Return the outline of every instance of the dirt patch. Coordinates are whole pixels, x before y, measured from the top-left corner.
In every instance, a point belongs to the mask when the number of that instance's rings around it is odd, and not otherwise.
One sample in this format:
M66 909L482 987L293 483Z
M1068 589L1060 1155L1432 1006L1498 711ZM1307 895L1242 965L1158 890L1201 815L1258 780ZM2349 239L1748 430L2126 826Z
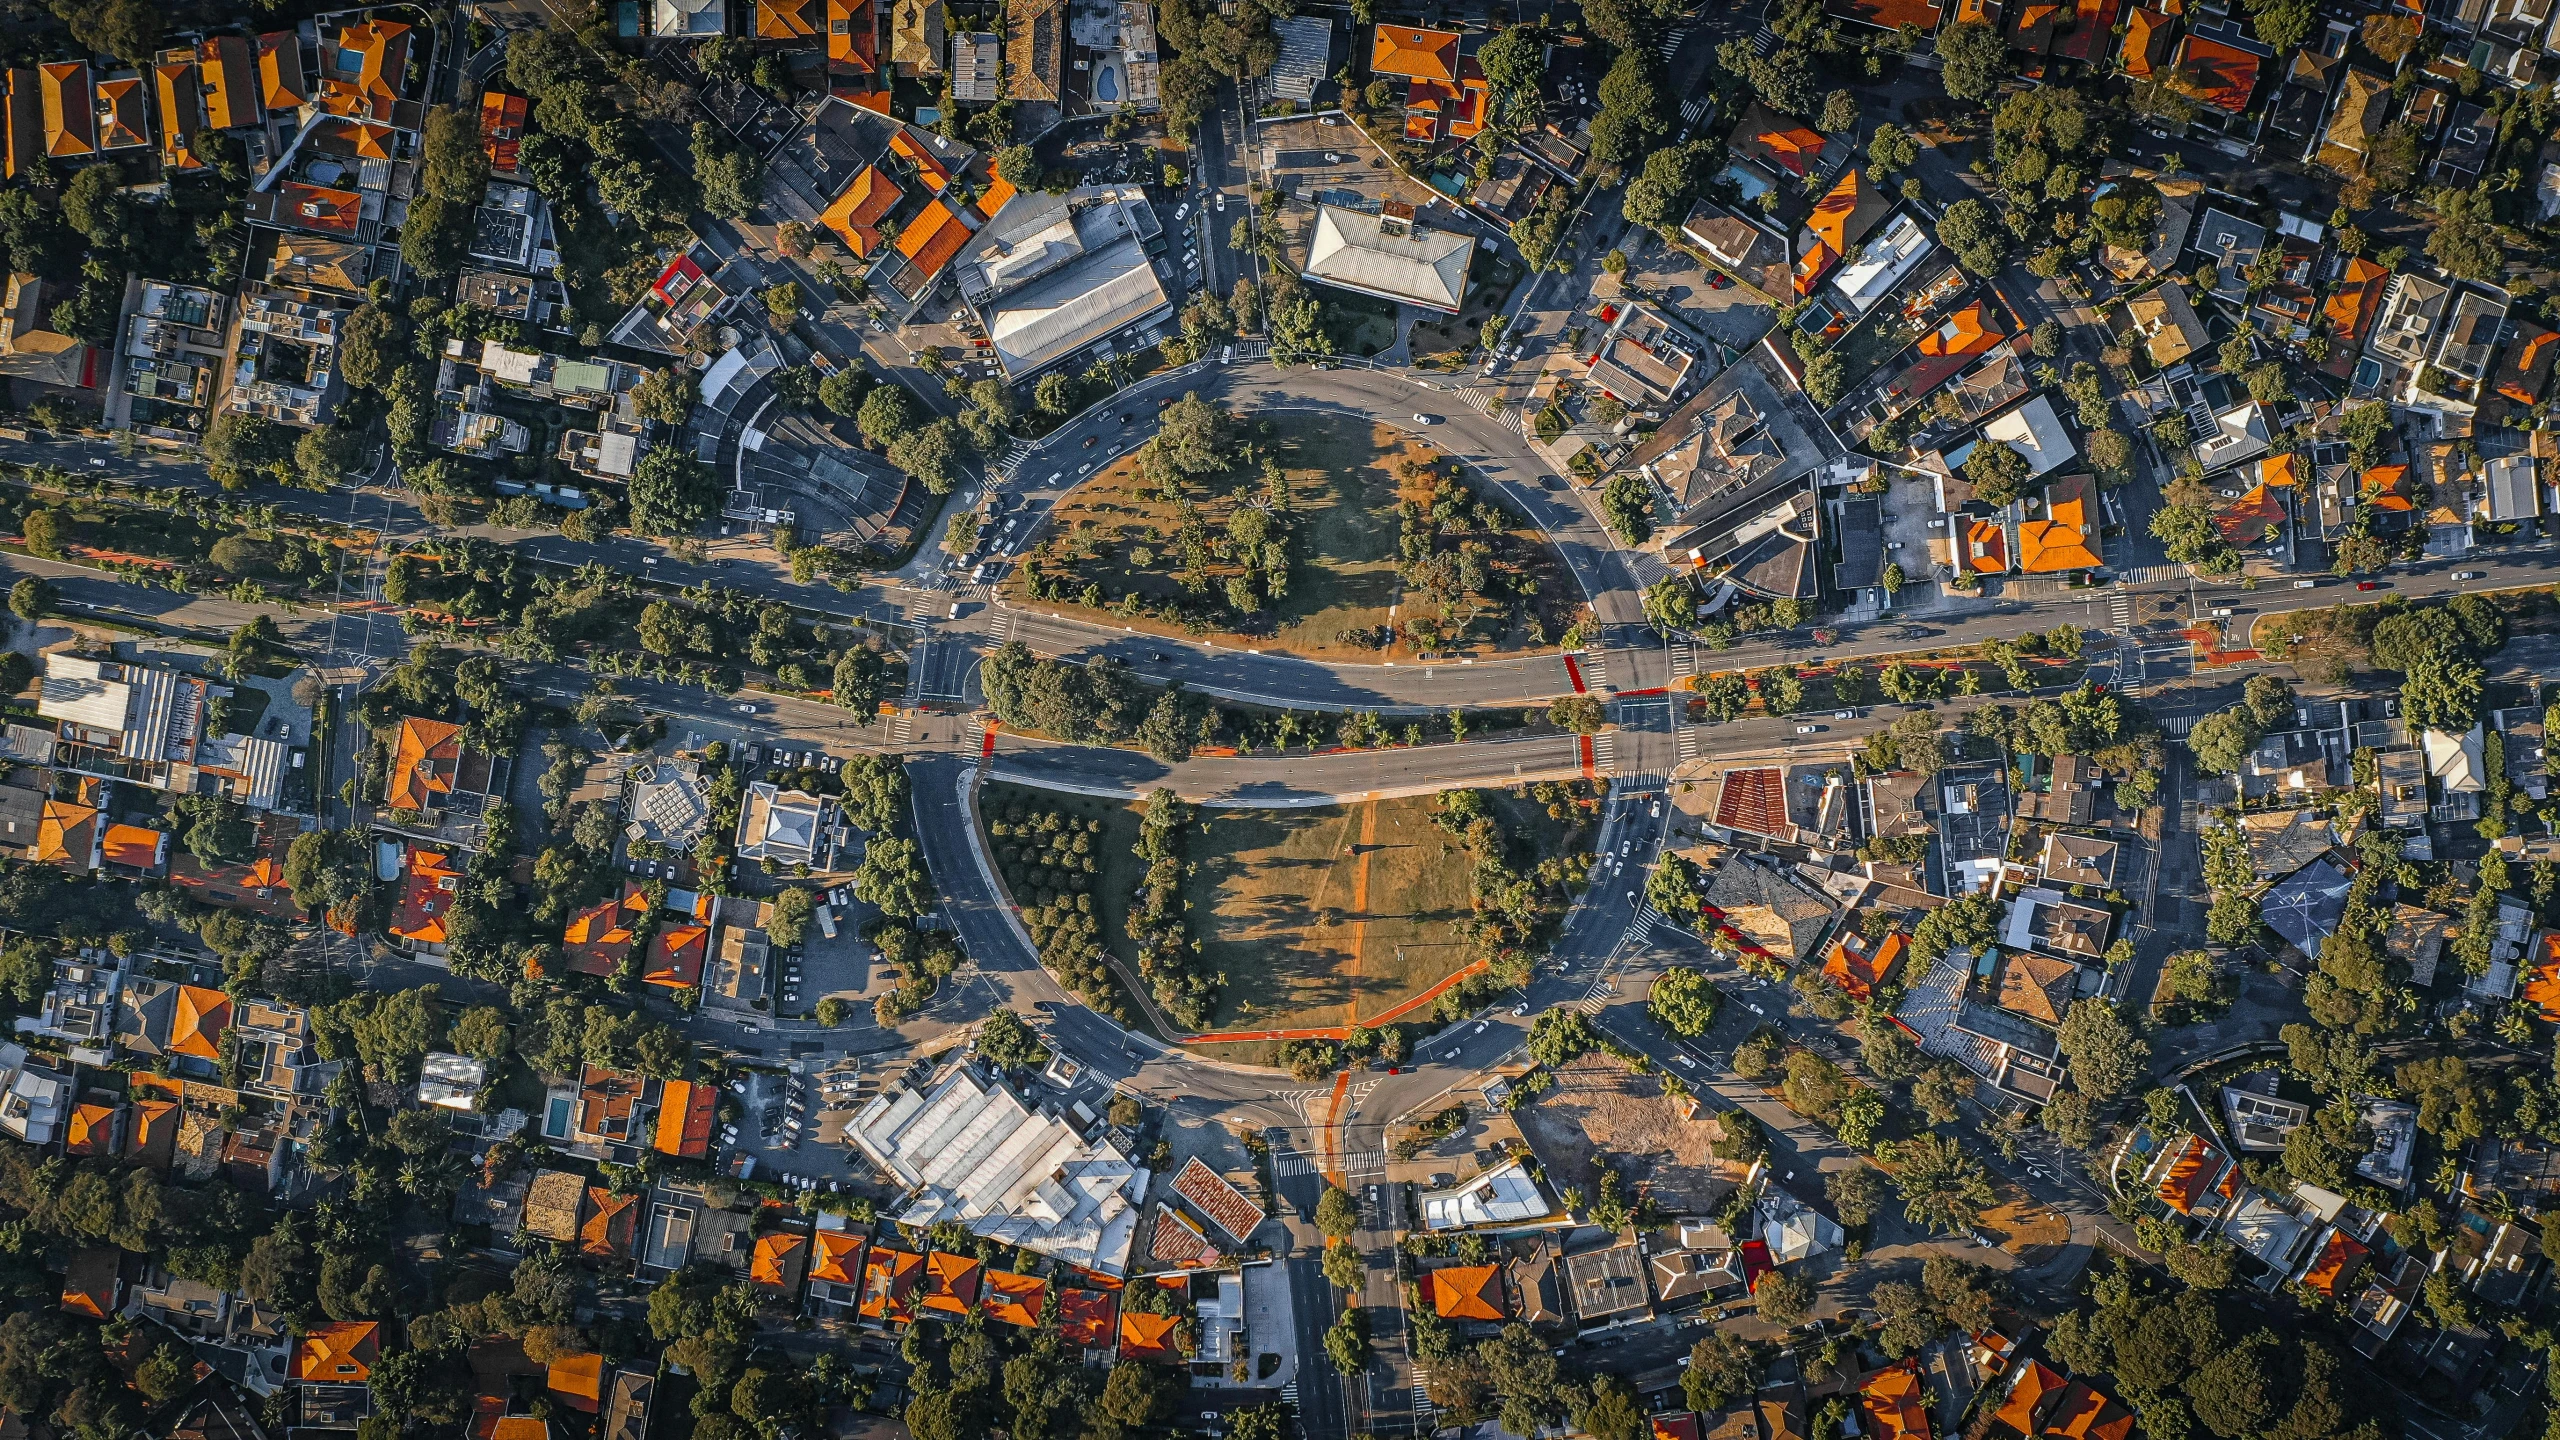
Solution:
M2026 1200L2010 1200L1984 1212L1975 1226L1997 1242L2000 1248L2030 1265L2042 1263L2070 1241L2068 1220L2041 1204Z
M1248 629L1229 629L1237 612L1193 626L1158 607L1187 605L1196 615L1204 603L1185 589L1182 533L1190 522L1224 538L1231 514L1260 499L1260 482L1252 476L1229 477L1220 495L1188 493L1179 504L1142 484L1133 453L1107 465L1057 504L1040 545L1001 585L1007 600L1152 634L1201 636L1241 648L1273 649L1322 661L1371 662L1410 659L1421 653L1401 631L1383 651L1364 637L1417 618L1397 574L1401 502L1427 499L1427 489L1403 472L1437 464L1446 471L1447 456L1387 427L1334 416L1289 415L1268 442L1286 478L1292 519L1287 593L1270 599ZM1520 599L1467 604L1438 618L1447 634L1431 653L1457 657L1547 650L1570 621L1575 591L1556 553L1533 527L1503 533L1490 569ZM1213 551L1198 573L1213 597L1244 569ZM1035 575L1058 577L1045 599L1034 594Z
M1606 1155L1629 1183L1630 1192L1648 1195L1666 1212L1711 1214L1742 1177L1739 1169L1715 1158L1708 1148L1723 1136L1714 1114L1701 1110L1697 1119L1682 1119L1682 1104L1665 1092L1660 1075L1639 1075L1613 1060L1591 1055L1557 1072L1555 1087L1521 1107L1513 1117L1545 1164L1553 1184L1577 1186L1587 1195L1596 1193L1595 1155Z

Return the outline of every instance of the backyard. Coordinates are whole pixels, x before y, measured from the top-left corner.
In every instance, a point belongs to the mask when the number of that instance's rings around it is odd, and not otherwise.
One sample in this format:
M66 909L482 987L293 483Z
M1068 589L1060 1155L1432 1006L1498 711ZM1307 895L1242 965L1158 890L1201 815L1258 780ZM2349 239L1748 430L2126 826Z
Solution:
M1268 498L1251 477L1233 477L1172 499L1144 479L1134 453L1109 465L1057 504L1048 532L1029 560L1003 583L1009 601L1084 610L1091 617L1158 634L1185 633L1324 660L1398 660L1424 652L1503 653L1546 648L1573 621L1572 589L1558 557L1533 527L1488 502L1464 507L1468 525L1490 523L1500 529L1474 532L1456 522L1457 503L1446 456L1382 426L1344 416L1281 414L1267 448L1286 480L1286 584L1237 629L1238 613L1209 599L1243 579L1247 567L1229 556L1234 517ZM1397 572L1402 500L1431 505L1444 553L1433 555L1440 603L1408 593ZM1459 558L1451 541L1459 535L1481 536L1484 552Z

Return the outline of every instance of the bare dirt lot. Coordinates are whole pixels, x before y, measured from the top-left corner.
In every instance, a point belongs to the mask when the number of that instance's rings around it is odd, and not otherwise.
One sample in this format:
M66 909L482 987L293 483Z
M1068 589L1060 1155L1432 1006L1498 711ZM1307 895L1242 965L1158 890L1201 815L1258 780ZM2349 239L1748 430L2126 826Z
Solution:
M1665 1092L1660 1076L1636 1074L1614 1060L1593 1054L1557 1072L1556 1087L1522 1106L1513 1117L1545 1163L1554 1184L1577 1186L1587 1195L1597 1192L1593 1156L1604 1153L1619 1167L1632 1193L1647 1194L1665 1211L1691 1214L1710 1213L1738 1183L1740 1170L1714 1158L1708 1149L1722 1134L1713 1116L1702 1112L1698 1120L1682 1120L1679 1103Z

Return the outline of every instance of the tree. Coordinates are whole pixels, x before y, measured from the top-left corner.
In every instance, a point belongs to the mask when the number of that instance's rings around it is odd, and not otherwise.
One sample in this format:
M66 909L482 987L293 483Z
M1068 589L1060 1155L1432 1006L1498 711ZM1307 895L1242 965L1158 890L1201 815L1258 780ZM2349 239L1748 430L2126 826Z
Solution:
M1885 1198L1886 1186L1881 1172L1869 1165L1857 1163L1846 1168L1829 1172L1825 1179L1825 1191L1841 1225L1854 1228L1868 1224L1881 1209Z
M1347 1378L1361 1374L1366 1369L1369 1359L1369 1344L1365 1312L1355 1305L1345 1309L1325 1334L1324 1343L1326 1353L1339 1374Z
M1652 1432L1644 1409L1624 1379L1604 1371L1592 1381L1588 1399L1575 1416L1576 1426L1595 1440L1642 1440Z
M1009 1010L996 1010L982 1023L977 1039L978 1050L1000 1067L1015 1070L1031 1070L1046 1064L1051 1057L1051 1052L1017 1014Z
M1990 206L1980 199L1967 198L1950 205L1940 218L1937 235L1967 271L1986 278L1998 270L2009 244L2008 233ZM1964 30L1976 22L1961 22L1949 30L1949 34ZM1995 34L1993 44L2000 44Z
M352 427L344 424L332 424L304 432L296 443L294 458L295 469L305 487L324 491L356 467L364 456L363 436Z
M1018 144L1004 147L996 154L995 167L998 177L1018 191L1032 192L1040 190L1044 178L1043 171L1031 146Z
M828 411L839 416L851 417L856 414L864 396L868 377L856 369L846 367L827 377L819 386L819 399Z
M1716 1411L1758 1390L1762 1368L1760 1351L1753 1344L1728 1331L1716 1329L1692 1345L1689 1364L1681 1379L1684 1398L1693 1410Z
M2129 1092L2141 1079L2150 1054L2150 1046L2126 1024L2117 1007L2094 998L2072 1005L2060 1030L2058 1044L2069 1064L2072 1081L2079 1090L2101 1103Z
M751 152L732 149L709 121L696 121L691 132L691 152L704 210L723 219L744 219L762 203L763 177L761 164Z
M885 448L914 425L917 419L913 400L904 388L894 385L882 385L875 388L862 400L857 417L857 426L866 442L876 447Z
M1942 82L1949 96L1960 101L1983 101L1995 94L2013 70L2006 43L1993 25L1968 19L1948 27L1937 36L1935 50L1942 67Z
M2485 281L2495 280L2504 269L2505 255L2492 215L2492 200L2486 189L2458 190L2447 188L2433 193L2436 222L2425 243L2425 252L2450 273L2463 278Z
M1499 1420L1504 1429L1515 1435L1533 1436L1563 1421L1573 1389L1545 1342L1525 1324L1515 1322L1504 1327L1498 1336L1480 1343L1475 1354L1501 1401Z
M122 175L115 166L92 166L77 172L63 189L59 203L63 221L98 249L116 249L126 243L131 220L130 205L121 188Z
M21 523L22 540L29 552L41 558L60 559L73 533L74 522L67 511L54 508L38 508L29 511Z
M416 196L411 203L401 230L400 255L412 270L432 279L453 275L461 267L476 211L470 204L458 204L430 191Z
M1910 1222L1932 1234L1968 1228L1994 1199L1986 1170L1953 1140L1931 1131L1891 1145L1886 1156L1895 1167L1894 1181Z
M679 447L669 445L652 448L638 463L627 491L630 509L630 525L635 534L652 537L677 537L691 534L709 518L717 504L717 484L708 470Z
M698 381L689 369L678 365L651 372L634 388L632 394L635 408L642 417L678 426L686 422L698 398Z
M1916 164L1918 146L1912 136L1900 126L1888 121L1879 123L1870 134L1867 148L1871 168L1881 176L1910 169Z
M769 317L776 326L787 328L797 319L803 300L802 291L795 281L785 281L769 287L762 292L761 298Z
M2411 727L2458 735L2468 731L2481 715L2486 672L2478 662L2458 653L2430 652L2415 657L2407 667L2401 695L2404 713Z
M1859 117L1859 108L1855 93L1846 89L1835 89L1825 96L1817 126L1825 134L1845 134L1855 130Z
M1770 1324L1790 1328L1810 1318L1816 1295L1815 1287L1809 1279L1793 1271L1781 1270L1764 1275L1752 1293L1761 1319Z
M1652 536L1654 503L1648 484L1642 477L1628 471L1620 471L1607 481L1601 491L1601 507L1608 526L1624 545L1640 545Z
M1668 632L1690 628L1695 625L1698 613L1696 592L1684 578L1676 575L1667 575L1644 590L1643 601L1646 616L1658 631Z
M1605 708L1597 695L1580 694L1560 697L1550 704L1548 721L1559 728L1586 735L1597 733L1606 722Z
M1175 1396L1167 1371L1134 1359L1113 1365L1099 1401L1100 1412L1125 1426L1140 1427L1162 1424L1171 1417Z
M2008 444L1985 436L1975 446L1961 468L1983 502L1995 506L2004 506L2017 498L2029 477L2029 464L2025 456Z
M1346 1241L1357 1230L1359 1218L1357 1204L1347 1191L1338 1186L1328 1185L1319 1198L1314 1217L1318 1230L1331 1240Z
M863 864L855 873L855 894L895 918L911 918L925 913L933 907L933 892L916 842L898 837L875 835L867 842Z
M1837 351L1823 350L1804 357L1802 383L1805 393L1817 408L1827 410L1838 401L1847 384L1846 362ZM1987 444L1984 448L2002 448Z
M1654 985L1649 1000L1649 1009L1654 1018L1676 1034L1692 1038L1703 1034L1712 1026L1721 1002L1721 993L1699 972L1686 966L1673 966L1665 969Z
M913 477L930 493L938 495L950 493L957 481L956 463L958 458L957 429L951 420L943 418L898 435L887 447L887 459ZM879 393L903 393L884 387Z
M2187 737L2187 744L2199 767L2209 772L2223 774L2237 773L2254 749L2260 737L2253 729L2244 710L2234 707L2207 715L2196 721Z

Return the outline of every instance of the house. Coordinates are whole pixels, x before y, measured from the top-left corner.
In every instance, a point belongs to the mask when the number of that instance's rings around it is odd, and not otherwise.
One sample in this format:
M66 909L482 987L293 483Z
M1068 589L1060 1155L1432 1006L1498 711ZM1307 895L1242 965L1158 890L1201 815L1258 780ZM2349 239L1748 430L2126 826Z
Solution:
M1931 1395L1916 1358L1906 1358L1868 1375L1861 1383L1856 1398L1862 1433L1869 1440L1931 1440L1933 1432L1929 1416Z
M619 894L572 914L563 932L562 947L565 966L575 973L610 977L631 956L638 942L637 919L647 917L651 909L646 894L636 882L625 879Z
M2237 305L2246 302L2248 283L2245 272L2257 263L2267 243L2267 233L2263 226L2237 218L2215 207L2205 208L2191 247L2217 265L2218 278L2210 293L2216 298Z
M0 377L63 389L90 389L96 386L102 360L95 348L54 326L56 307L70 295L58 293L33 273L9 274L5 292L0 294Z
M1793 868L1768 857L1736 853L1718 868L1709 885L1706 902L1722 915L1725 924L1771 955L1789 964L1807 958L1838 912L1834 901L1812 884L1798 877Z
M2382 822L2386 828L2406 830L2423 828L2430 812L2428 800L2428 767L2425 755L2418 748L2401 746L2378 751L2376 758L2376 784L2382 799Z
M2393 275L2385 290L2381 310L2365 346L2365 361L2355 369L2353 383L2359 394L2398 393L2416 382L2417 372L2428 362L2435 331L2451 300L2450 287L2408 273Z
M1514 1226L1550 1215L1555 1209L1521 1160L1515 1156L1453 1188L1424 1193L1420 1198L1424 1229L1436 1232L1502 1225Z
M1792 283L1796 296L1808 296L1858 247L1895 206L1892 198L1855 167L1844 171L1814 206L1798 233ZM1899 251L1887 246L1887 253L1905 274L1925 250L1925 243L1915 250L1908 241ZM1877 290L1860 313L1881 298L1882 290Z
M1036 1328L1045 1303L1048 1283L1035 1277L999 1271L990 1271L979 1289L980 1312L992 1319L1026 1328Z
M1544 1237L1527 1241L1504 1263L1509 1294L1516 1300L1517 1319L1534 1327L1555 1327L1566 1323L1556 1272L1556 1254L1553 1246Z
M2164 82L2169 88L2226 117L2226 125L2240 120L2249 112L2264 62L2261 55L2191 30L2178 41L2175 61Z
M1187 1162L1174 1181L1175 1192L1201 1215L1219 1227L1235 1244L1245 1245L1266 1219L1261 1207L1195 1155Z
M2494 297L2468 285L2458 291L2438 335L2433 360L2413 373L2402 403L2434 414L2467 414L2477 407L2508 309L2503 297Z
M2405 1190L2412 1177L2411 1161L2415 1151L2419 1111L2407 1102L2371 1096L2358 1096L2353 1098L2359 1112L2359 1119L2374 1138L2366 1154L2358 1158L2354 1172L2388 1189Z
M2119 846L2116 842L2057 831L2048 834L2040 859L2040 873L2048 884L2084 886L2102 890L2113 886Z
M2306 956L2317 956L2320 942L2335 931L2344 911L2350 880L2335 864L2324 856L2274 884L2258 898L2262 922Z
M1755 99L1748 104L1727 139L1727 150L1739 159L1752 163L1773 179L1782 174L1801 182L1820 172L1822 156L1828 142L1822 135L1798 122L1773 112Z
M2220 1209L2220 1188L2232 1165L2220 1150L2200 1136L2186 1135L2163 1147L2148 1176L2160 1201L2181 1215L2209 1217Z
M120 990L115 1034L120 1047L130 1055L167 1059L173 1068L205 1078L215 1074L224 1056L223 1037L231 1022L232 1004L223 991L140 976L128 976Z
M406 716L398 727L385 783L385 804L396 810L431 812L441 807L453 792L462 759L461 725L449 722Z
M1896 929L1871 945L1860 935L1844 932L1835 938L1826 953L1820 974L1833 988L1855 1003L1867 1004L1875 989L1889 982L1901 962L1906 946L1906 935Z
M2309 1106L2283 1098L2274 1092L2279 1079L2272 1071L2249 1078L2243 1085L2226 1085L2220 1088L2219 1099L2223 1115L2238 1150L2261 1152L2281 1152L2287 1136L2309 1120Z
M2210 336L2188 300L2184 283L2173 278L2127 301L2127 313L2154 366L2162 369L2185 361L2211 346Z
M2485 741L2483 728L2476 723L2469 730L2458 736L2446 732L2430 730L2421 732L2420 740L2429 773L2441 791L2449 796L2476 794L2485 788Z
M2102 955L2114 917L2110 912L2070 901L2061 892L2041 885L2025 888L2011 904L2003 928L2002 943L2020 951L2032 948L2068 958L2093 960Z
M2322 856L2340 840L2333 823L2314 809L2249 812L2238 818L2241 836L2249 851L2253 868L2260 878L2271 878L2292 873Z
M921 1282L924 1256L874 1245L870 1247L864 1263L862 1293L857 1312L865 1319L904 1322L914 1319L913 1293Z
M538 1170L526 1190L519 1224L524 1233L566 1244L576 1244L587 1186L580 1176L570 1171Z
M2321 314L2332 348L2321 369L2341 381L2351 378L2376 318L2392 272L2375 262L2358 255L2350 259L2335 286L2321 307Z
M1449 1265L1428 1271L1425 1276L1427 1297L1441 1320L1501 1324L1509 1315L1502 1284L1500 1266L1488 1265Z
M1061 99L1066 17L1061 0L1023 0L1005 7L1004 69L1008 78L1007 98L1012 101L1057 104Z
M2488 461L2484 468L2477 513L2489 524L2511 524L2537 518L2544 513L2543 488L2538 480L2536 459L2528 454L2510 454Z
M301 1384L365 1384L379 1358L379 1324L371 1321L331 1322L314 1325L305 1330L293 1356L292 1379Z
M1630 1240L1565 1255L1566 1287L1580 1322L1586 1326L1649 1310L1649 1300L1637 1241Z
M2427 174L2436 184L2464 186L2480 174L2494 152L2499 128L2499 120L2480 104L2465 100L2454 107L2451 121Z
M418 1096L421 1106L468 1112L476 1110L478 1096L486 1083L487 1065L482 1060L457 1054L431 1052L422 1060Z
M2031 575L2059 574L2096 569L2103 565L2098 532L2103 521L2093 477L2082 473L2055 479L2034 503L2040 504L2043 513L2018 522L2016 551L2019 571Z
M666 1081L659 1093L655 1123L651 1135L651 1148L658 1153L697 1160L708 1154L711 1136L715 1128L718 1087L707 1082Z
M2029 478L2044 476L2076 458L2077 452L2049 397L2041 393L1982 424L1981 433L1984 442L2006 444L2027 460Z
M2079 967L2069 960L2020 950L2007 954L2003 959L1998 994L2000 1008L2058 1028L2076 995Z
M2176 35L2177 11L2136 6L2126 11L2124 35L2118 58L2124 75L2137 80L2150 79L2169 63Z
M759 1288L796 1296L806 1272L810 1237L800 1230L785 1230L766 1233L756 1239L749 1268L749 1282Z

